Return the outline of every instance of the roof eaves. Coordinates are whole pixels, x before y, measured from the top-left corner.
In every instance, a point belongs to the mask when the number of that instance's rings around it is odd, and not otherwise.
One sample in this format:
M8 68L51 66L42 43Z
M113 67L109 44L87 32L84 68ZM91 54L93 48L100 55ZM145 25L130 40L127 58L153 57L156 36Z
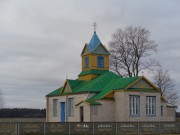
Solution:
M83 49L83 51L81 53L81 57L83 55L86 48L89 50L88 48L88 44L86 42Z
M159 88L154 85L151 81L146 78L147 77L142 76L142 79L146 80L152 87L159 91L160 91Z
M72 92L60 93L56 95L49 95L48 97L58 96L71 95L81 94L90 93L96 93L94 92L83 91L81 92Z
M63 87L61 87L53 91L46 95L46 97L56 96L60 94L60 90L61 91Z
M78 75L79 77L82 76L90 74L95 74L100 75L98 74L103 74L109 71L110 70L98 70L93 69L89 70L83 71Z
M83 101L91 105L103 105L101 103L94 100L87 100Z

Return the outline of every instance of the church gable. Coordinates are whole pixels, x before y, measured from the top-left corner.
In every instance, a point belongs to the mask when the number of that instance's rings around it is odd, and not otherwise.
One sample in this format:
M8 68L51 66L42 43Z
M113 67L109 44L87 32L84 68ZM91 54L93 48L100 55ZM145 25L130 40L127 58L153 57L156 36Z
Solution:
M63 88L62 93L68 93L72 92L71 88L68 83L69 82L66 82Z
M93 52L93 53L100 54L109 54L109 53L106 49L101 43Z
M143 77L144 78L142 78L130 86L129 87L128 89L134 89L138 88L143 89L141 88L150 89L156 89L157 91L157 88L150 82Z

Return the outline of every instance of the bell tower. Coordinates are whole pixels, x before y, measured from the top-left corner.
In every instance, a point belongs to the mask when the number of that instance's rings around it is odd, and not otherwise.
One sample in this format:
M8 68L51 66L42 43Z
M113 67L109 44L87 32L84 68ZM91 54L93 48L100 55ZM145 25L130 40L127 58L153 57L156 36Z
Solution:
M105 72L109 71L109 56L110 54L106 48L101 42L98 36L97 35L95 29L92 37L89 43L85 45L81 54L82 60L82 71L79 75L79 80L91 80L101 74Z

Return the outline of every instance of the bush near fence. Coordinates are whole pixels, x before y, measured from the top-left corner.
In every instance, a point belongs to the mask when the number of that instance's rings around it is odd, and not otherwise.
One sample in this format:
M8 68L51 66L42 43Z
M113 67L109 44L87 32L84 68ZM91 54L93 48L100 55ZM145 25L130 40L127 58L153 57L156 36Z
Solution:
M131 135L135 134L138 135L142 134L140 135L147 134L145 135L156 134L180 134L180 122L93 122L95 123L91 122L80 123L76 122L72 123L55 123L35 122L22 122L18 123L14 122L15 123L9 122L1 122L0 125L0 135L85 135L98 135L102 134L102 135L106 134L113 135L119 134L117 135L126 135L124 134Z

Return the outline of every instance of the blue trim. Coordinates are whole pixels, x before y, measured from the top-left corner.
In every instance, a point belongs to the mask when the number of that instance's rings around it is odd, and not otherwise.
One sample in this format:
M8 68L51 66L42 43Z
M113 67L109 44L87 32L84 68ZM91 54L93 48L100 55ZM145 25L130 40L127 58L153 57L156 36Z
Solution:
M72 109L71 106L74 106L74 102L74 98L68 98L68 116L74 116L74 107Z
M154 103L153 104L154 104L154 114L147 114L147 108L146 108L146 116L152 117L151 116L156 116L156 96L146 96L146 104L147 104L147 98L150 97L154 99ZM149 106L146 106L149 107ZM148 102L149 102L149 101ZM151 110L152 111L152 110ZM151 113L152 113L152 112Z
M100 68L104 68L104 57L102 56L98 56L97 59L97 67Z
M139 117L140 115L140 96L138 95L129 95L129 116L132 117ZM130 109L130 97L137 97L138 102L137 100L138 104L138 110L137 114L131 114ZM132 107L131 106L131 108L132 108Z

